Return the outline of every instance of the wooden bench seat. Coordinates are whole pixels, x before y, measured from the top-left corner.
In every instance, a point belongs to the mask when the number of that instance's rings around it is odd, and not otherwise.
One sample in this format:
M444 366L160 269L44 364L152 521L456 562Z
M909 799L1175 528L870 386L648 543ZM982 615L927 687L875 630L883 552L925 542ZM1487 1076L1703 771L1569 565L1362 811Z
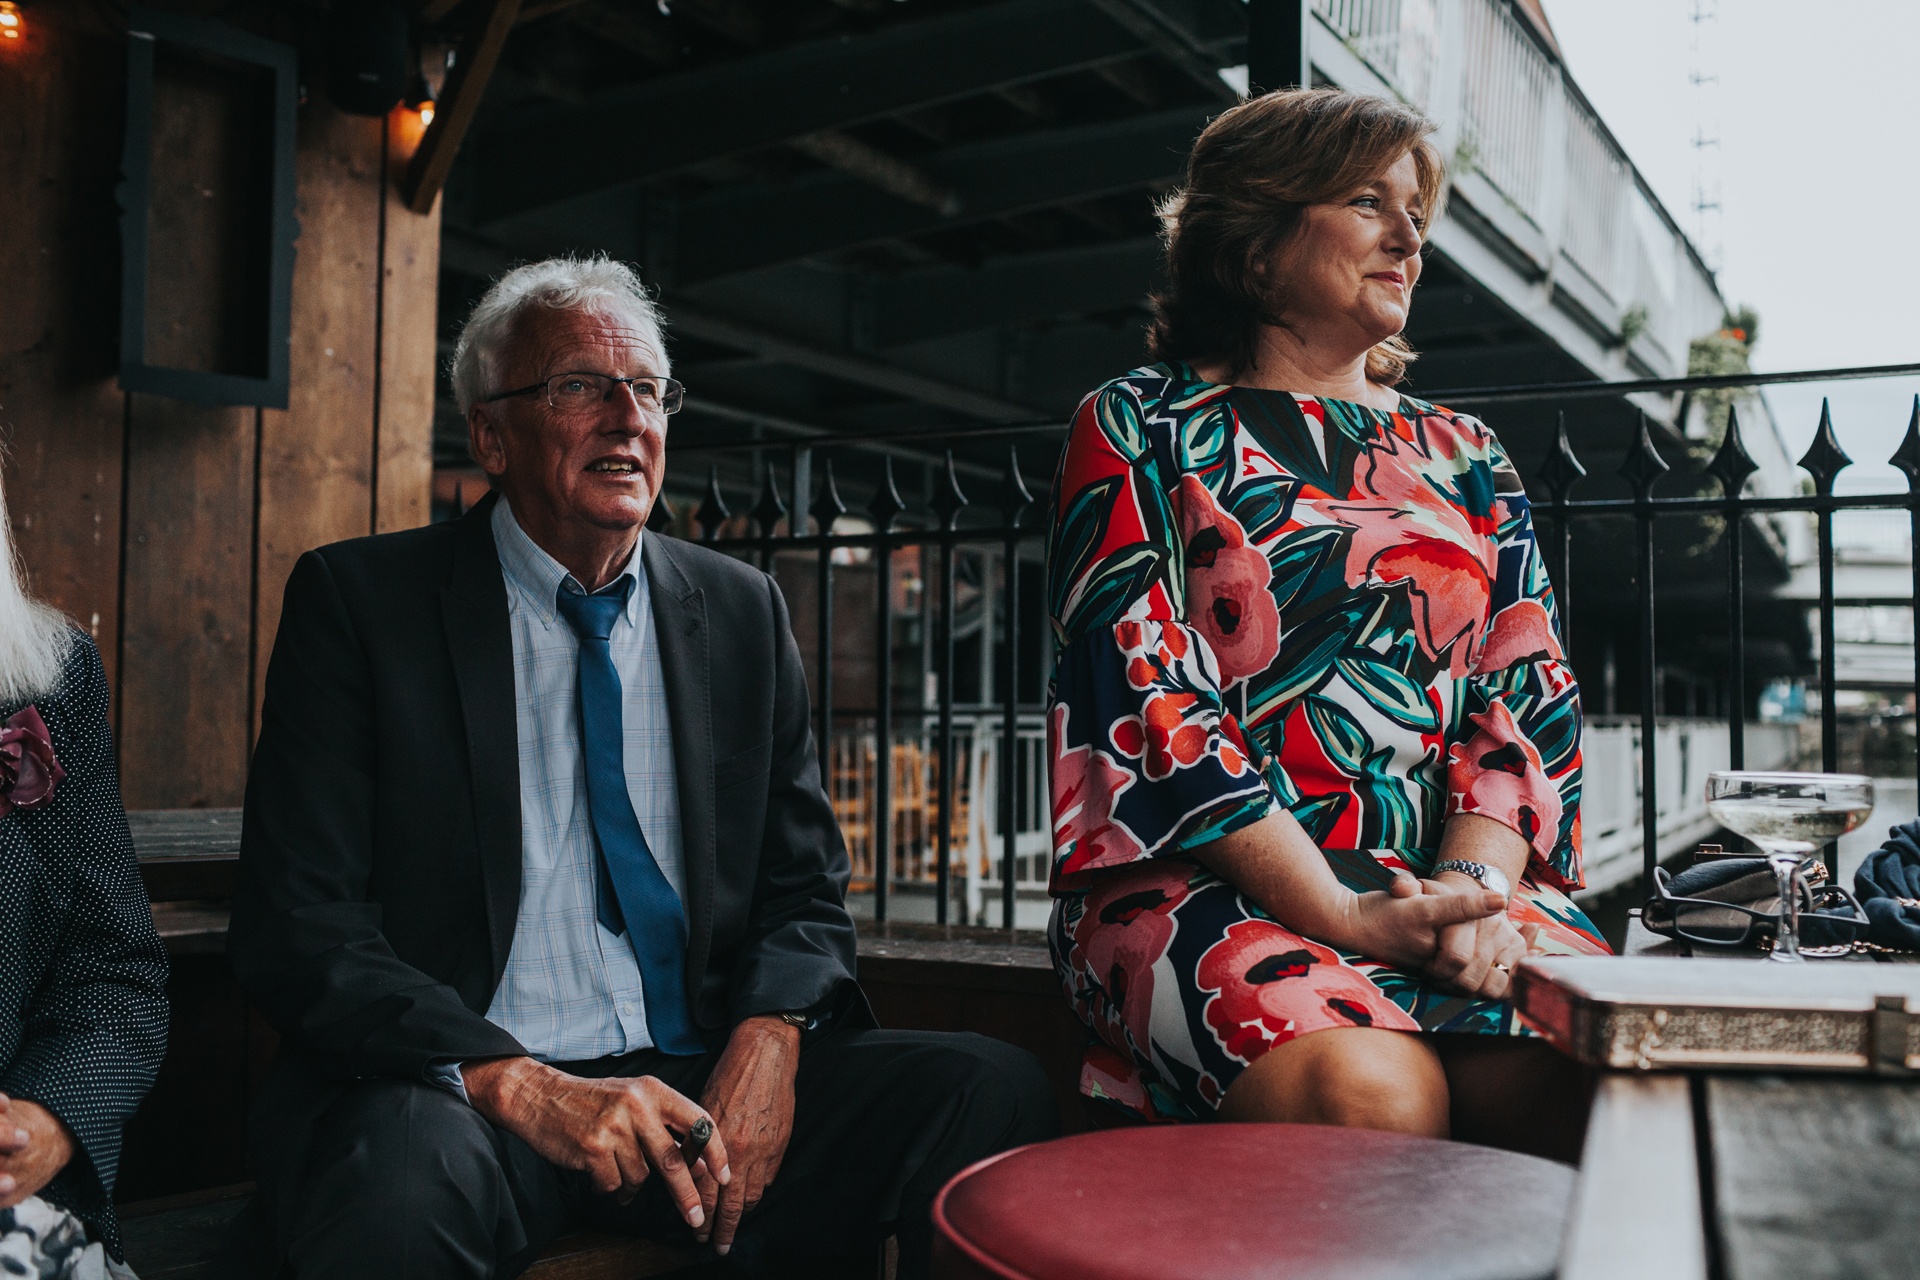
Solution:
M250 1182L120 1207L127 1260L142 1280L211 1280L213 1260L230 1225L249 1202L255 1188ZM555 1241L524 1275L533 1280L634 1280L685 1272L700 1265L695 1252L628 1237L580 1232Z

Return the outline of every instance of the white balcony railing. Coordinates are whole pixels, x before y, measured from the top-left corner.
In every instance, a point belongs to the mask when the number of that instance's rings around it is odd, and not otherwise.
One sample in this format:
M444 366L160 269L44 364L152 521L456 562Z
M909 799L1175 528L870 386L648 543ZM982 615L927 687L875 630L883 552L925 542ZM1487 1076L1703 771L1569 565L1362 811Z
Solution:
M1001 892L1000 720L957 715L950 886L958 920L999 924ZM1642 871L1640 732L1637 719L1600 717L1589 720L1583 735L1584 777L1582 824L1588 892L1602 892L1630 881ZM896 919L932 918L932 903L924 891L937 880L937 756L931 734L895 731L892 780L893 848L891 887L908 893L890 911ZM1668 858L1710 835L1717 825L1706 815L1704 776L1729 764L1727 725L1720 719L1663 716L1658 725L1659 790L1657 796L1660 856ZM1020 925L1038 927L1048 913L1043 897L1050 865L1050 810L1043 722L1024 715L1019 730L1014 813L1016 890ZM848 845L857 895L871 894L875 875L877 771L874 732L864 726L836 731L825 761L829 794ZM1754 722L1744 730L1748 768L1790 766L1799 753L1798 726Z
M1643 873L1641 733L1637 718L1596 717L1585 724L1582 743L1584 770L1582 809L1583 848L1588 892L1596 894L1629 882ZM1727 722L1716 718L1660 717L1656 729L1658 846L1663 860L1708 837L1719 826L1707 815L1704 786L1707 773L1731 766ZM1790 767L1799 756L1799 726L1749 721L1744 730L1745 767L1755 769Z
M1316 67L1347 89L1393 93L1432 116L1455 183L1455 196L1470 204L1501 240L1500 257L1507 262L1531 261L1522 278L1535 284L1564 284L1544 292L1578 312L1578 322L1598 346L1576 352L1607 377L1608 353L1634 353L1641 368L1619 372L1673 376L1685 372L1689 341L1719 325L1722 304L1714 281L1560 63L1504 0L1312 0L1320 27L1312 50ZM1525 314L1527 299L1505 298ZM1445 224L1437 238L1448 248Z

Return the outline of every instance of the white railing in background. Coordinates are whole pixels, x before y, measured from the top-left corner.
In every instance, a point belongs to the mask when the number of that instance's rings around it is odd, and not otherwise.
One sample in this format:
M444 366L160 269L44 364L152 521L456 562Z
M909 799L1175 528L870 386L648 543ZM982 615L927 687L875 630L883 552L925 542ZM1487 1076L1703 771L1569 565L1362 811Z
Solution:
M1461 144L1455 158L1465 157L1529 219L1542 224L1543 169L1546 157L1542 139L1549 98L1559 90L1555 66L1519 25L1506 6L1484 0L1468 0L1467 9L1465 72L1461 89Z
M1626 884L1642 874L1641 739L1638 718L1596 717L1585 724L1582 745L1584 772L1582 807L1583 848L1588 894L1598 893ZM1661 859L1669 858L1710 835L1718 826L1707 814L1704 791L1707 773L1730 766L1727 722L1718 718L1660 717L1656 729L1658 844ZM1745 767L1752 769L1791 767L1800 755L1798 725L1749 722L1744 729Z
M1315 7L1352 50L1407 100L1423 107L1429 99L1436 56L1435 38L1438 27L1437 0L1316 0Z
M1640 738L1638 719L1595 717L1584 727L1582 825L1588 893L1603 892L1629 882L1641 873ZM961 767L955 778L950 879L956 919L997 925L1000 921L1000 733L997 715L980 720L956 716L955 757ZM896 898L891 911L896 919L932 919L932 903L923 890L937 881L936 757L931 735L897 730L894 746L892 880L916 896ZM1662 717L1657 726L1659 854L1665 859L1708 837L1717 826L1705 812L1705 774L1729 765L1727 725L1717 718ZM1038 927L1048 914L1044 896L1051 858L1050 809L1043 721L1023 715L1016 762L1015 881L1021 927ZM875 736L868 726L836 730L826 761L829 794L852 859L855 894L870 895L874 876ZM1793 725L1753 722L1745 729L1746 763L1751 769L1790 766L1799 756L1799 729Z
M1551 278L1568 263L1586 280L1579 302L1603 328L1665 355L1661 376L1684 373L1690 341L1718 325L1721 305L1716 286L1665 212L1643 190L1629 161L1571 80L1505 0L1312 0L1321 24L1346 51L1321 58L1326 70L1351 55L1364 64L1365 74L1330 71L1343 87L1377 91L1380 86L1427 112L1441 126L1437 137L1456 181L1476 172L1493 191L1464 193L1476 207L1498 200L1524 221L1507 220L1507 233L1532 242L1522 247Z
M952 883L970 899L968 918L976 918L981 884L998 885L1001 856L1000 780L1001 720L996 714L978 720L964 714L955 716L955 776L950 843ZM891 794L893 851L891 884L933 884L937 878L937 746L934 733L894 729ZM829 795L848 847L856 890L871 887L876 871L877 738L870 726L836 730L824 764ZM1014 814L1016 884L1044 889L1050 864L1050 804L1047 779L1044 722L1038 716L1022 716L1019 729Z
M1614 298L1621 297L1620 230L1633 184L1628 164L1612 145L1598 119L1582 103L1569 102L1565 138L1566 193L1562 230L1562 250L1594 283Z

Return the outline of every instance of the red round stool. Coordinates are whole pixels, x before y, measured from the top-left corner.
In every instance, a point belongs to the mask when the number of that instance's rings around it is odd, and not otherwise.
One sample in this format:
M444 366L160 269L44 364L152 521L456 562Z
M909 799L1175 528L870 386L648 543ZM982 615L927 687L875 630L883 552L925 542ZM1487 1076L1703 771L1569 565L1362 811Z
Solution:
M1139 1127L1088 1133L1004 1153L964 1169L942 1189L933 1206L933 1275L940 1280L1334 1280L1535 1280L1553 1275L1575 1176L1571 1168L1552 1161L1471 1145L1362 1130L1302 1125L1196 1124Z

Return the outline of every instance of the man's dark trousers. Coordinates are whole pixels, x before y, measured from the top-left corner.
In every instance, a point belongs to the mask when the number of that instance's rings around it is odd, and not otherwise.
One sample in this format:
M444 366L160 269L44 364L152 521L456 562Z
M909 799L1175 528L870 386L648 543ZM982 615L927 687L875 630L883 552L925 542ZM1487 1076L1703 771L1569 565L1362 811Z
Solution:
M655 1172L629 1206L594 1191L586 1174L555 1167L447 1091L403 1080L367 1080L340 1089L295 1071L275 1070L267 1089L335 1088L341 1092L302 1151L263 1135L254 1152L264 1214L297 1277L509 1277L519 1275L556 1236L580 1229L638 1234L661 1242L689 1244L693 1238ZM1058 1130L1056 1106L1030 1054L982 1036L846 1028L827 1032L803 1045L797 1077L794 1128L782 1165L759 1205L743 1218L727 1267L747 1276L871 1276L877 1241L897 1230L902 1277L925 1275L930 1244L929 1207L949 1177L984 1154L1054 1137ZM581 1076L652 1076L697 1100L724 1046L718 1039L705 1057L672 1058L650 1050L562 1068Z

